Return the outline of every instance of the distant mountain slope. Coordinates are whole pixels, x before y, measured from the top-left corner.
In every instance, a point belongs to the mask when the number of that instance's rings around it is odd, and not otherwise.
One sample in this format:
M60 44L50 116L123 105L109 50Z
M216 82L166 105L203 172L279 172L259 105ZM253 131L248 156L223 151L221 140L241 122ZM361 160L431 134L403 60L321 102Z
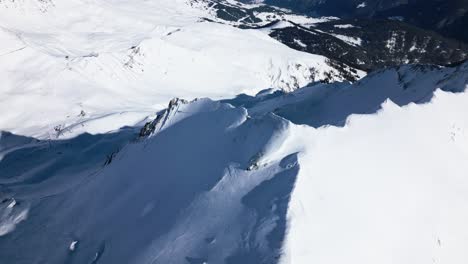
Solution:
M219 0L210 5L219 22L230 24L243 28L261 30L283 43L295 49L325 56L336 62L347 64L366 71L378 69L382 67L414 63L423 63L445 65L462 61L468 58L468 45L456 40L446 38L436 33L413 26L394 20L372 19L341 19L324 17L320 18L315 18L299 15L290 11L276 8L266 5L245 5Z
M325 16L336 16L346 18L392 18L401 19L409 23L428 29L436 31L448 37L455 38L468 42L468 34L465 29L468 27L468 0L449 0L445 1L437 0L265 0L264 3L292 9L300 12Z
M270 35L293 48L315 54L320 54L364 70L373 70L388 66L399 65L411 63L439 64L443 65L465 60L468 56L468 45L461 42L445 38L435 33L417 28L397 21L385 20L373 20L353 19L351 20L335 20L317 24L312 27L303 27L296 25L281 28L273 29Z
M448 37L462 40L466 43L468 43L468 33L466 29L468 26L468 0L458 0L438 1L434 0L430 1L425 1L419 0L417 1L412 1L406 6L397 6L397 7L382 11L374 15L376 17L401 17L405 22L436 31L443 35ZM435 11L438 15L433 15Z
M466 205L468 201L468 162L468 123L466 116L468 101L468 63L452 68L432 66L405 66L376 72L355 83L318 84L289 93L264 91L256 96L240 95L235 99L220 101L198 99L190 102L176 98L139 132L140 127L126 128L111 133L92 135L84 134L75 138L43 141L2 132L0 141L0 262L25 263L129 263L142 264L165 263L181 264L220 263L277 263L294 264L343 262L372 264L384 259L384 263L421 264L433 258L446 262L461 264L468 260L464 245L468 236Z

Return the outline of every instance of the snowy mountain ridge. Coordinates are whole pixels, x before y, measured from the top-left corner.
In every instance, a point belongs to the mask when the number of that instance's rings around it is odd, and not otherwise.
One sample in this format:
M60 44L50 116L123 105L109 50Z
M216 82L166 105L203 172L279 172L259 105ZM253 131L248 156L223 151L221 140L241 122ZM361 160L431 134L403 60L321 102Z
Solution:
M233 0L169 0L147 1L108 0L86 1L0 0L0 102L0 263L101 264L129 263L144 264L295 264L376 263L423 264L432 263L463 264L467 263L468 179L468 62L443 67L441 62L459 62L464 48L435 35L409 30L389 44L387 36L368 37L383 27L360 22L303 16L259 3L245 5ZM374 69L375 60L387 67L367 73L352 67L355 58ZM439 63L390 66L428 58ZM375 51L385 43L393 50L390 58ZM441 50L439 56L422 56L427 51ZM328 50L330 57L315 55Z
M365 74L346 66L335 67L324 57L296 51L288 48L259 31L238 29L231 26L199 20L210 16L210 11L181 0L174 1L162 0L155 2L100 1L94 2L75 0L56 3L44 13L40 11L23 14L24 10L34 10L36 1L15 2L25 8L0 8L0 35L4 41L1 45L0 75L6 82L0 89L1 94L9 95L0 98L0 110L8 114L0 118L0 129L41 138L53 138L57 135L65 136L64 130L77 132L68 135L76 135L84 131L97 133L117 129L123 125L140 123L150 113L159 110L173 97L184 97L190 99L205 96L216 98L233 96L239 93L254 93L267 87L291 91L315 81L328 80L343 81L342 67L347 68L357 79ZM99 124L101 119L114 120L115 126L104 128ZM29 105L29 113L23 113L18 106Z
M18 263L256 263L330 263L345 260L354 263L372 263L383 259L386 264L397 258L400 263L423 263L434 258L442 262L461 263L468 258L463 247L468 237L468 231L461 227L468 217L464 210L468 183L465 175L468 153L468 124L465 117L467 101L468 63L457 67L405 66L374 73L356 83L318 84L292 92L263 92L254 97L246 95L223 101L200 99L192 101L172 100L167 111L155 118L153 132L146 133L148 127L129 127L107 134L84 134L74 138L42 141L6 133L0 138L1 154L0 168L2 211L1 223L2 229L0 257ZM369 249L378 254L367 254ZM343 166L336 166L337 159ZM360 242L353 244L357 236Z

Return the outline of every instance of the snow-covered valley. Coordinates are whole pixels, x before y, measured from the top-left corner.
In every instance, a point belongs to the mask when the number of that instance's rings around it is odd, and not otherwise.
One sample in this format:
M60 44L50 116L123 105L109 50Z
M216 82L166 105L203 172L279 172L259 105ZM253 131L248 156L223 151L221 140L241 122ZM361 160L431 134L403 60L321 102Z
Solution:
M468 62L456 66L406 65L379 70L368 74L345 66L361 80L350 83L328 58L291 49L265 34L265 29L243 29L217 21L209 1L158 0L148 1L101 0L97 1L73 0L66 1L0 0L0 101L0 263L82 263L105 264L124 263L249 264L270 263L287 264L386 263L419 264L430 263L463 264L468 261L468 172Z

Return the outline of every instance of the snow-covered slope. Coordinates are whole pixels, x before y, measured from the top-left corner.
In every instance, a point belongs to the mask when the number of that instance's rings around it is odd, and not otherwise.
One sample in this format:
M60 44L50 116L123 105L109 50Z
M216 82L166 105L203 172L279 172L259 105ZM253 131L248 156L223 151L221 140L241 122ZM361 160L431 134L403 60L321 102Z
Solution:
M174 100L142 129L129 127L111 133L94 135L84 134L76 138L46 141L5 133L0 137L0 262L25 263L346 263L467 263L466 247L468 236L466 205L468 201L468 124L466 117L468 102L468 63L454 68L408 66L377 72L356 83L318 84L289 93L265 91L256 96L240 95L233 99L220 101L200 99L194 101Z
M0 110L3 114L0 118L0 129L40 138L69 137L84 131L97 133L139 123L152 112L160 109L173 97L182 96L189 99L204 96L215 98L227 97L242 93L254 94L262 89L271 88L293 90L313 82L326 79L343 80L337 69L330 66L325 57L303 53L290 49L260 32L253 30L243 30L227 25L205 21L214 14L204 1L193 2L184 0L132 1L108 0L91 1L79 0L62 1L16 0L2 0L0 6L0 77L3 81L0 87Z
M390 101L384 103L380 112L372 116L353 116L345 128L311 129L307 127L296 127L292 132L294 140L285 144L306 144L307 153L299 156L300 171L292 195L288 214L289 224L282 263L399 263L405 264L424 263L466 263L468 256L466 249L468 242L468 228L464 225L468 220L467 204L468 200L468 123L466 118L468 97L466 93L457 95L438 90L429 105L412 104L403 108Z
M94 0L0 0L0 139L0 263L103 264L128 263L242 264L275 263L283 264L388 263L417 264L436 263L467 264L468 178L468 63L453 67L409 65L377 71L354 83L347 82L342 69L354 78L365 74L326 58L290 49L267 35L273 28L298 23L310 26L319 21L260 5L242 5L235 1L193 0ZM278 20L284 21L268 25L262 22Z
M468 258L465 247L468 242L468 229L462 224L468 220L466 206L468 199L468 126L467 113L468 63L458 68L451 69L423 66L406 66L376 73L349 87L337 88L334 92L323 89L306 89L291 100L287 94L274 99L276 112L297 123L308 124L318 129L307 126L291 126L288 139L282 144L304 151L297 157L300 168L289 205L288 216L289 222L283 256L280 263L442 263L465 263ZM251 109L264 111L272 103L265 102Z

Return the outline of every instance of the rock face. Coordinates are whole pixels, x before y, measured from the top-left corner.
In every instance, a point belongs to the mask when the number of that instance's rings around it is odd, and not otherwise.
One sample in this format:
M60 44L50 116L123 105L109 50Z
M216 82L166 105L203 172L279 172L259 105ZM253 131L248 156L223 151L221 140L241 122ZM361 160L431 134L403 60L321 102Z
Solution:
M156 116L153 121L149 122L146 123L140 131L139 136L140 138L144 138L150 136L155 133L156 133L162 129L167 121L170 117L171 115L175 115L177 112L180 105L189 103L186 100L178 98L174 98L169 102L168 107L168 108L159 112Z

